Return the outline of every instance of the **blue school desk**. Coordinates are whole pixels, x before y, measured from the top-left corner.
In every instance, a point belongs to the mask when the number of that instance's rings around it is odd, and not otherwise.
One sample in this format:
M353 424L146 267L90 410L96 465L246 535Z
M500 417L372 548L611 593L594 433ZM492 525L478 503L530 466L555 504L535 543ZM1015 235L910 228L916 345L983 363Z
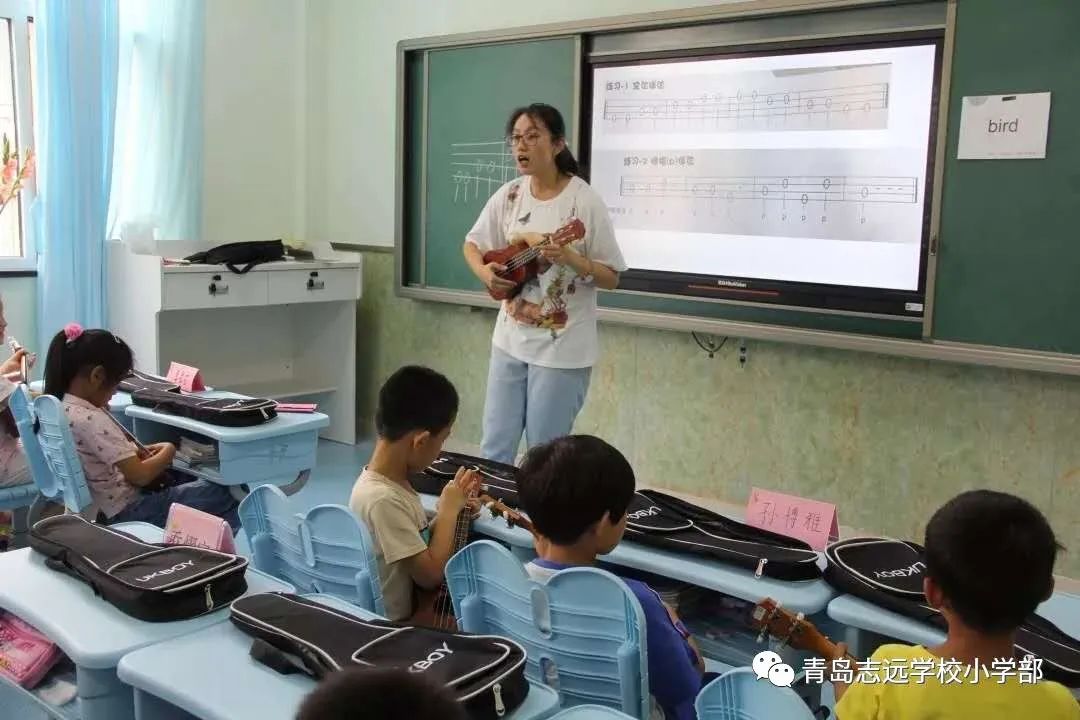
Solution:
M217 484L235 487L234 493L243 498L244 492L238 486L246 484L271 484L280 486L288 494L293 494L305 484L315 464L320 431L330 425L329 417L321 413L280 413L274 419L256 426L235 428L209 424L131 404L124 411L133 421L133 433L144 443L170 442L178 446L181 435L191 435L200 442L212 441L218 447L218 464L190 467L178 460L174 462L174 467ZM221 391L206 391L203 396L240 398L244 396Z
M228 610L224 609L186 621L154 623L136 620L96 596L88 585L45 566L43 557L27 548L0 554L0 608L11 612L34 626L58 645L76 666L77 700L59 708L46 705L34 695L0 680L0 707L10 706L4 697L20 696L21 704L32 702L52 717L88 720L134 720L135 712L132 689L118 680L116 669L122 657L138 649L228 622ZM293 592L292 586L249 568L246 575L249 593L277 591ZM123 523L115 526L149 542L161 542L164 530L145 523Z
M282 675L255 661L249 656L252 638L230 624L210 628L132 652L121 660L118 669L119 678L134 688L137 720L293 720L302 701L316 686L315 681L303 674ZM524 704L508 716L506 720L542 720L558 711L558 695L550 687L533 685ZM379 617L328 595L308 595L312 599L363 618Z
M848 594L842 594L830 601L826 612L830 618L846 626L845 641L854 657L869 657L878 645L893 639L908 643L929 646L939 644L945 640L945 633L937 628L874 605L866 601ZM1038 613L1058 626L1061 630L1075 638L1080 639L1080 596L1057 591L1051 598L1039 606Z
M786 608L809 616L822 612L836 592L822 579L806 581L782 581L766 577L758 577L751 571L696 556L680 554L631 542L622 542L609 554L598 558L603 563L632 568L693 585L755 603L767 597L777 600ZM525 562L534 556L532 535L521 527L510 528L503 519L492 517L485 509L472 525L475 531L505 543ZM425 510L431 513L435 511L437 496L421 494L421 500Z

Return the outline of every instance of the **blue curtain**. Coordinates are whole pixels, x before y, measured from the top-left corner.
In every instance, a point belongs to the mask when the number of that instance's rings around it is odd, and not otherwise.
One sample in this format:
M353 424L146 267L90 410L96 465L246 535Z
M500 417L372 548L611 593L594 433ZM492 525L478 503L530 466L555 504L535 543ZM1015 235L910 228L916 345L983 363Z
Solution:
M203 75L205 4L203 0L119 0L119 56L114 167L108 237L119 237L124 223L133 222L155 226L160 240L198 240L201 233L203 173Z
M53 335L69 321L78 321L86 327L105 326L107 315L105 239L112 172L118 53L118 0L39 0L35 20L38 90L36 133L39 155L38 195L32 211L38 251L38 346L43 353Z

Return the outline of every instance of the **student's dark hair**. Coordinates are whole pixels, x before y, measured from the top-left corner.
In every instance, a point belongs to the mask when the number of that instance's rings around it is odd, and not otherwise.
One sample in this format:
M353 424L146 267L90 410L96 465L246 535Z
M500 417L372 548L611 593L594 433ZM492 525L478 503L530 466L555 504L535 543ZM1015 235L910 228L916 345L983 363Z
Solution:
M375 421L376 431L381 438L395 442L411 432L425 430L437 435L454 421L459 407L459 397L452 383L444 376L429 368L417 366L405 366L396 371L383 385L379 393Z
M538 532L555 544L566 545L574 543L593 525L607 515L613 523L620 521L626 512L635 492L635 477L629 462L618 450L600 438L586 435L571 435L532 448L524 459L518 473L518 491L521 508L529 517Z
M296 720L397 720L402 717L411 720L468 720L463 707L443 690L420 676L400 669L373 669L351 668L332 673L305 698L296 716Z
M959 494L935 512L927 525L925 541L926 572L937 584L961 620L975 630L986 633L1002 633L1014 630L1047 598L1053 587L1053 569L1058 551L1062 549L1045 517L1027 501L1009 494L990 490L976 490Z
M511 113L506 125L506 137L512 135L515 123L523 115L527 115L534 123L538 122L548 129L553 140L565 140L566 134L565 122L560 112L553 106L542 103L534 103L530 105L517 108ZM556 167L562 173L568 175L580 175L580 168L577 161L567 146L555 156Z
M108 383L118 383L132 371L134 359L130 347L121 339L108 330L100 329L90 329L69 340L67 331L62 330L53 338L48 349L44 374L44 393L62 398L75 378L83 374L88 374L95 366L102 366Z

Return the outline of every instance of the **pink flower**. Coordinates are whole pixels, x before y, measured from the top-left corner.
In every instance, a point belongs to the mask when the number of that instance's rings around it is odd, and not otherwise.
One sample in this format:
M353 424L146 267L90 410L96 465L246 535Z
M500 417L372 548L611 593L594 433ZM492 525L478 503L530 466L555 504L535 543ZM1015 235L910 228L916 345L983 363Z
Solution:
M68 342L72 342L80 337L83 333L83 327L77 323L73 322L66 325L65 326L63 331Z
M36 167L36 156L32 150L28 150L23 169L23 176L27 179L33 177Z
M10 184L15 179L18 168L18 156L12 156L3 168L2 179L5 185Z

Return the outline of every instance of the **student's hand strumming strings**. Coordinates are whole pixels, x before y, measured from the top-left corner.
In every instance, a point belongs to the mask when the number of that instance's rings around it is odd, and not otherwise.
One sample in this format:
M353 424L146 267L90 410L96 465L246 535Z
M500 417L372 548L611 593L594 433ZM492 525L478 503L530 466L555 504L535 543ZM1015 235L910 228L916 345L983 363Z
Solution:
M479 491L480 485L480 475L475 471L461 467L457 472L455 478L444 487L439 499L438 510L440 514L444 512L456 516L466 507L471 499L475 498Z

